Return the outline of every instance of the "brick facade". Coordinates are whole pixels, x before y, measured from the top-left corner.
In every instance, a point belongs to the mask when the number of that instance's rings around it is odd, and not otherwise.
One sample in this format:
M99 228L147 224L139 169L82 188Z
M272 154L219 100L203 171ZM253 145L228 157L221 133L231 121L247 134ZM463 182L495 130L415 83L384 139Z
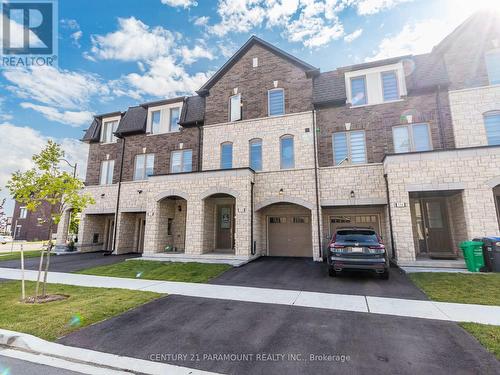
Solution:
M242 95L242 120L261 118L268 116L267 91L274 88L274 81L278 81L277 87L285 89L285 113L298 113L312 110L312 79L307 77L305 71L260 45L255 44L232 66L230 70L223 75L210 90L209 94L206 98L205 125L224 123L228 121L229 98L234 94L234 88ZM258 58L258 67L253 67L253 57Z
M429 124L433 149L446 149L454 147L453 130L451 122L448 99L448 94L444 92L438 95L435 91L429 93L413 94L398 102L367 106L359 108L349 108L345 106L330 106L317 109L317 125L320 130L318 139L319 161L320 166L332 166L333 162L332 133L346 131L346 123L350 123L350 130L365 130L367 159L369 163L377 163L381 162L385 154L394 152L392 128L397 125L407 124L402 116L413 115L413 123L424 122Z
M28 211L25 219L20 218L20 212L22 205L16 201L12 219L12 236L15 232L15 240L21 240L32 241L45 240L49 240L49 226L47 221L50 214L50 208L49 204L42 204L37 211L33 212ZM52 225L52 233L55 235L57 231L57 225ZM20 229L16 232L16 226Z

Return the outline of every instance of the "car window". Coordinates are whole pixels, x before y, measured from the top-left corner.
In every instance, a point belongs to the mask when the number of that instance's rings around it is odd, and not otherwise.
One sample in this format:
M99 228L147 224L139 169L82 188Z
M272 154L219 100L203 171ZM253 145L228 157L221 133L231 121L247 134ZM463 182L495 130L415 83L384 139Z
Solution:
M370 230L363 231L357 230L356 231L352 230L341 230L336 232L335 242L362 242L377 243L379 242L377 236L375 232Z

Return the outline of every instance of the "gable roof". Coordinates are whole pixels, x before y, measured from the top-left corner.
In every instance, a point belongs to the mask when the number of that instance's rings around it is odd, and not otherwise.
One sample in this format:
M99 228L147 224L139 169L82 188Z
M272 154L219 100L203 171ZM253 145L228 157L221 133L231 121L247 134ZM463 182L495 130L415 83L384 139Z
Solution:
M196 92L200 95L205 95L210 88L253 46L257 44L272 52L288 61L304 70L309 75L315 75L319 73L319 69L290 54L279 48L253 35L207 82Z

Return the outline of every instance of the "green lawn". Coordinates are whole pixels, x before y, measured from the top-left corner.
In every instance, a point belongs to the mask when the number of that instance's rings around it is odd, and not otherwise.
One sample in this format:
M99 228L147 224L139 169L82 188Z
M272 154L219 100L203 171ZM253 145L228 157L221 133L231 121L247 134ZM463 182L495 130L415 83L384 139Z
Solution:
M159 297L161 294L148 292L106 288L95 288L72 286L57 284L48 284L47 289L48 294L63 294L71 296L65 300L41 304L28 304L20 303L21 285L19 281L0 282L0 328L27 333L49 340L54 340L80 328L106 319ZM27 295L34 295L34 282L27 282Z
M191 263L132 260L118 263L106 266L101 266L80 271L77 273L103 276L107 276L129 278L137 278L153 280L179 281L184 282L204 283L231 268L231 265L221 264Z
M471 334L486 348L491 352L500 360L500 326L487 325L474 323L460 323L461 326Z
M410 273L409 276L413 282L429 296L433 300L437 301L489 305L495 305L500 306L500 273L492 274L472 274L450 273L430 273Z
M19 251L15 251L11 253L10 252L6 253L0 253L0 262L3 261L14 260L21 259L21 252ZM25 259L27 258L31 258L40 256L40 250L36 250L32 251L24 251L24 255Z

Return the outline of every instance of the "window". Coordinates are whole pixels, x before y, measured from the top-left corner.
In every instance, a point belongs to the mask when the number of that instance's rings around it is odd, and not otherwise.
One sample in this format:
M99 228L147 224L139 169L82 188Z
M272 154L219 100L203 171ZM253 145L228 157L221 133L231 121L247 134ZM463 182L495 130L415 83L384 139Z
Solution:
M20 207L19 219L26 219L27 217L27 208L25 207Z
M281 89L274 89L268 91L268 115L270 116L283 115L285 112L284 94L284 90L280 88Z
M280 157L281 169L287 169L294 168L294 141L293 136L289 135L281 136L280 143Z
M143 180L152 175L154 171L154 154L141 154L136 156L135 161L134 180Z
M221 148L220 167L222 169L230 169L232 168L232 164L233 144L230 142L226 142L221 144Z
M490 51L490 52L486 53L485 57L488 74L490 84L500 84L500 50Z
M156 111L151 112L151 118L150 131L152 134L156 134L160 133L161 119L161 111L158 110Z
M170 132L174 132L179 131L179 123L178 125L180 114L180 108L176 107L178 108L171 108L170 111L170 125L169 130Z
M241 98L240 94L229 97L231 98L230 99L230 120L231 122L241 120L242 118Z
M102 185L108 185L113 183L114 162L114 160L106 160L101 163L100 183Z
M171 236L173 232L172 228L173 230L173 218L168 218L167 225L167 235L170 236Z
M353 131L349 132L341 132L333 134L333 146L334 164L339 165L345 161L346 161L352 164L362 164L367 162L366 153L365 135L364 131Z
M382 72L381 76L383 91L383 98L384 102L387 101L391 101L400 99L398 84L398 79L396 71L392 71L388 72Z
M109 122L104 122L102 126L101 137L101 142L104 143L109 143L116 142L117 138L114 135L117 129L118 125L118 121L107 121Z
M484 120L486 131L489 146L490 145L500 145L500 111L496 112L490 113L484 116Z
M393 128L393 133L394 149L395 153L400 153L431 150L432 148L430 137L430 133L428 124L410 124L412 125L397 126Z
M351 78L351 100L352 106L364 105L367 104L366 85L365 76L360 76L362 77Z
M249 146L250 163L250 167L255 171L261 171L262 169L262 140L260 139L255 139L250 141Z
M171 173L190 172L192 171L192 150L180 150L178 151L173 151L171 155Z

